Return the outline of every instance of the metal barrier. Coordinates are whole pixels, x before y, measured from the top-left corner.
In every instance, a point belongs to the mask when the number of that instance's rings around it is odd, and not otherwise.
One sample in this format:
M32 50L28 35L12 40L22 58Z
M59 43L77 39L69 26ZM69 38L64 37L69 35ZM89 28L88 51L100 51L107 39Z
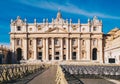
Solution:
M63 74L62 70L60 66L57 66L56 79L56 84L68 84L64 76L64 72Z
M108 65L110 66L104 65L106 66L102 65L94 65L90 66L84 65L63 65L61 66L66 72L70 72L68 73L75 75L79 75L80 78L92 78L90 77L96 78L100 78L98 77L102 76L114 79L120 79L120 66L116 66Z
M22 78L28 75L38 71L44 68L48 67L48 66L41 64L12 64L10 65L0 65L0 83L4 82L13 81L17 79Z

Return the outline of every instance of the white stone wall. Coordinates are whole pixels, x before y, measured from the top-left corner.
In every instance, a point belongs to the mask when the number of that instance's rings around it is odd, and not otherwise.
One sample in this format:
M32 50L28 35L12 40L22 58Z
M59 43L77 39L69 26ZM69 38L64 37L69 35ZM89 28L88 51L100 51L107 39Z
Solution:
M73 51L76 52L76 60L80 61L81 60L85 60L89 61L98 62L102 63L103 61L102 57L103 50L102 52L103 47L102 44L102 40L98 40L103 38L102 35L102 22L100 21L95 17L94 16L93 20L89 20L87 24L80 23L80 20L78 20L78 23L72 23L72 22L71 18L69 23L68 20L63 20L61 16L57 16L57 17L54 21L54 18L51 23L48 23L48 19L47 19L41 23L37 23L35 18L34 23L28 23L25 21L24 21L19 17L14 21L11 22L11 33L10 31L11 36L9 36L15 40L11 40L11 45L13 52L16 51L17 48L19 48L23 49L24 52L22 53L25 60L28 60L30 52L33 56L32 58L33 60L37 60L38 58L38 53L39 49L38 48L42 51L42 56L43 56L42 60L44 61L48 60L49 53L49 49L47 50L49 44L47 43L48 38L51 38L52 40L52 47L51 51L52 55L52 60L54 60L54 54L56 50L55 49L54 40L55 38L59 38L60 40L61 41L59 46L60 46L59 50L61 51L61 56L63 56L63 46L62 39L65 38L67 43L66 46L66 60L71 60L72 58L72 53ZM92 52L93 48L97 48L97 60L92 60ZM42 46L43 47L40 47L37 45L37 39L39 38L43 39ZM22 39L22 45L17 45L15 44L16 40L17 39ZM93 39L98 39L97 42L97 44L99 44L99 46L97 45L95 46L91 43ZM84 51L85 51L85 59L82 59L81 56L82 55L81 52ZM74 47L72 44L72 39L76 39L76 44ZM82 48L82 40L86 41L85 42L85 44ZM19 31L17 31L17 27L20 26L21 28L21 30ZM30 38L32 41L32 45L30 46L29 42ZM94 31L93 32L93 27L94 27L98 28ZM59 59L62 60L62 57ZM48 53L45 52L47 51ZM59 13L58 15L60 15ZM31 49L31 53L30 51ZM14 57L16 57L15 55Z
M109 59L111 58L115 59L115 63L118 64L120 64L120 37L118 32L120 31L119 29L115 30L117 29L115 29L111 30L108 34L111 34L107 37L106 42L106 43L104 51L104 54L105 58L104 56L105 62L106 63L110 64L109 63ZM113 30L114 30L114 31L113 32Z

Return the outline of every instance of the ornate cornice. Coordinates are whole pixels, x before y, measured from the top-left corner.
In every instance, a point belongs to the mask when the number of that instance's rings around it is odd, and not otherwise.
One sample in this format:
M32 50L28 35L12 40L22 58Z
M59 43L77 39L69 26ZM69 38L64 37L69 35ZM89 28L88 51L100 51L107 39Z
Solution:
M50 33L46 32L11 32L8 34L85 34L83 35L88 34L97 35L95 34L99 35L97 34L104 34L102 33L97 33L93 32L95 33L91 32L54 32Z

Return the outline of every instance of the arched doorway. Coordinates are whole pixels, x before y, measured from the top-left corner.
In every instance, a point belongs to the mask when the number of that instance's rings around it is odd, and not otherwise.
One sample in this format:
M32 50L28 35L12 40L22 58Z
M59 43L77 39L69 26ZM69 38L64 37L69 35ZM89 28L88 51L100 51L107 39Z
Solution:
M17 48L17 61L19 62L22 58L22 49L21 48Z
M97 60L97 48L93 48L92 53L92 60Z

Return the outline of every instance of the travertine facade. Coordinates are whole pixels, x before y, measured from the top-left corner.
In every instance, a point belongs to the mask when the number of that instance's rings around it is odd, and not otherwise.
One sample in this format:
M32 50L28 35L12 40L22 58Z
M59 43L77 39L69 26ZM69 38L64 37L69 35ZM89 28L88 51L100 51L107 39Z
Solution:
M104 56L105 62L106 63L113 63L120 64L120 30L117 28L115 28L109 32L105 37L105 43L104 54L105 58Z
M42 23L38 23L35 18L34 21L34 23L27 23L27 22L26 18L24 21L19 17L18 16L16 20L11 20L11 31L10 33L11 47L13 51L13 60L18 61L23 60L30 61L28 60L38 61L40 61L38 60L47 62L51 61L68 61L73 60L83 62L92 62L103 63L103 40L102 42L103 37L102 26L102 22L95 17L91 20L88 19L88 22L85 24L81 23L79 19L78 18L78 23L72 23L72 22L71 18L68 22L68 19L65 20L63 19L60 11L58 11L56 19L52 19L52 22L48 22L48 19L43 19L43 21Z

